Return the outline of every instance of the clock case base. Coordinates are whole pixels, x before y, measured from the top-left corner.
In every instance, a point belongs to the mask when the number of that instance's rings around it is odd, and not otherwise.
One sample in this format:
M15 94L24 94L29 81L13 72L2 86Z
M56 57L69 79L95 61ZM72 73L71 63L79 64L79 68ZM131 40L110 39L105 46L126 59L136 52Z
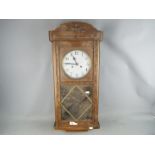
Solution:
M74 131L76 132L77 131L86 131L94 129L99 129L100 127L100 126L99 122L98 122L94 124L85 125L79 126L69 126L71 125L66 126L62 126L58 127L56 123L55 121L54 126L54 128L57 130Z

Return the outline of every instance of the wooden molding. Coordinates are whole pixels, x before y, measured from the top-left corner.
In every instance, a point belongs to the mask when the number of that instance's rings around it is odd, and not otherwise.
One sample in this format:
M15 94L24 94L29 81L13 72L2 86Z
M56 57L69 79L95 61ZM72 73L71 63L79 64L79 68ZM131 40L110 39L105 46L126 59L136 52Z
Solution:
M49 31L49 39L51 42L59 40L102 40L103 33L100 31L99 31L91 25L83 22L70 22L68 23L64 23L59 26L59 27L52 31Z

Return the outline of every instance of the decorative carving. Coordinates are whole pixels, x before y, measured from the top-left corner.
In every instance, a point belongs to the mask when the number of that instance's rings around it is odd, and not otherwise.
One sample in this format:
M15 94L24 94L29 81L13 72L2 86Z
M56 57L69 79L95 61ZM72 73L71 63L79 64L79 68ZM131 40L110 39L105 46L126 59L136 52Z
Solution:
M60 25L59 27L54 30L49 32L50 41L62 40L66 39L65 40L93 40L91 39L96 40L102 40L102 32L97 30L91 25L86 23L80 22L68 22L70 23L65 23Z
M71 22L69 23L65 23L60 25L55 31L65 31L70 32L68 31L72 32L70 31L75 32L83 32L96 31L94 32L98 31L91 25L86 23L80 22Z

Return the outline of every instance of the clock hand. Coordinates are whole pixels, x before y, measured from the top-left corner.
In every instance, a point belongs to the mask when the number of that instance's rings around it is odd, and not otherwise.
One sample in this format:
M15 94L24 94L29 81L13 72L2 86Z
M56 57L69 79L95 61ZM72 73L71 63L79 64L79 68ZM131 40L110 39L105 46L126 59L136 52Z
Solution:
M76 65L78 64L72 63L65 63L63 64L70 65Z
M78 64L75 57L71 54L71 57L72 55L74 62L75 60L76 65L78 65Z

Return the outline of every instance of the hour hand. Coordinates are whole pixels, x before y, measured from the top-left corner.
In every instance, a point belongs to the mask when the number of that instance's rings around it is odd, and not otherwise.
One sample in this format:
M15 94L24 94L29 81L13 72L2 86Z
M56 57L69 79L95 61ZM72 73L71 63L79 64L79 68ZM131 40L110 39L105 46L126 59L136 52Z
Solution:
M77 66L78 64L75 57L71 54L73 58L73 59L75 62Z
M63 64L70 65L77 65L74 63L65 63Z

